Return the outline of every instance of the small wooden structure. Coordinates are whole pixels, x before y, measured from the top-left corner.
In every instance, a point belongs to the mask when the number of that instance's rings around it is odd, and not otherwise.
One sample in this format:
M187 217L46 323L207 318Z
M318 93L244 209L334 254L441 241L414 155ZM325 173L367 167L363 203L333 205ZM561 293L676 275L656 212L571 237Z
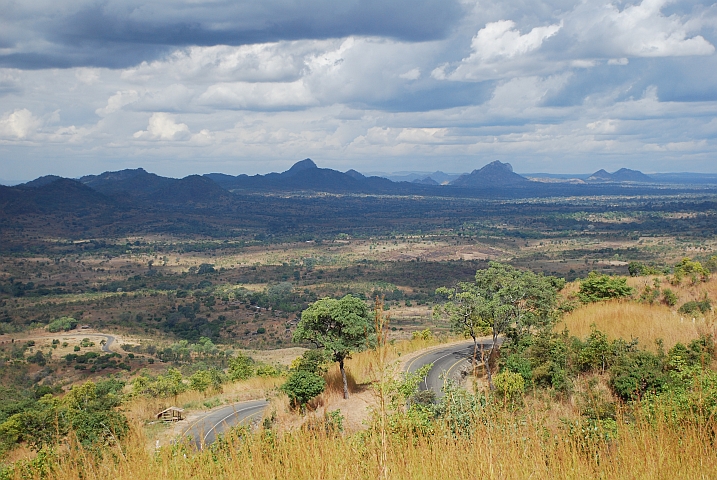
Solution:
M156 418L161 420L165 422L170 422L179 421L184 419L183 413L184 409L172 406L156 414Z

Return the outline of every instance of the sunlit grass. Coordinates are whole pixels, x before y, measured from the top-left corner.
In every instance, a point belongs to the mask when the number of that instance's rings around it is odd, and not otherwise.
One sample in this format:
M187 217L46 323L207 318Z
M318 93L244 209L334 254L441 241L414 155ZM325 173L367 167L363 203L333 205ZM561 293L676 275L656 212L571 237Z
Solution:
M321 430L302 429L270 435L260 433L228 438L223 448L211 452L193 453L167 447L156 453L147 450L140 430L134 429L123 445L123 454L105 455L99 460L77 451L59 462L54 478L69 479L105 478L138 480L163 478L230 479L371 479L380 477L379 452L385 451L386 477L391 479L466 478L510 479L541 478L609 478L613 479L713 478L717 469L717 453L709 441L715 434L715 425L689 425L676 429L659 421L651 424L638 420L634 423L618 422L616 441L590 443L560 431L545 428L542 412L496 410L490 423L477 423L470 438L456 438L440 428L434 435L392 434L383 448L376 434L352 435L328 434Z

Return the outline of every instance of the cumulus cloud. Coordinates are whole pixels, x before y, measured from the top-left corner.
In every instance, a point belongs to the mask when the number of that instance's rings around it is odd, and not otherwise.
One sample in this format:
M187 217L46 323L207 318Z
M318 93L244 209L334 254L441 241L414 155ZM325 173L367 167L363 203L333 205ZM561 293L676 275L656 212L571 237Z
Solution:
M118 91L107 100L107 104L106 106L95 111L96 114L102 116L106 116L119 110L125 106L138 101L139 95L136 90L129 90L125 91Z
M306 85L301 81L287 83L249 83L245 82L225 83L210 86L198 99L199 104L222 109L267 109L301 107L305 107L316 103Z
M613 3L604 4L592 2L586 2L578 6L566 18L565 22L570 34L578 43L578 49L598 55L610 57L654 57L711 55L715 50L714 46L701 35L692 35L693 29L699 27L699 23L673 14L668 16L663 13L663 8L672 3L668 0L643 0L640 4L628 5L621 10Z
M138 131L132 136L136 139L145 140L154 140L175 141L188 140L191 136L188 126L183 123L176 123L174 117L166 113L160 112L156 112L149 119L148 125L146 130Z
M451 72L446 71L452 67L446 64L434 70L432 75L437 79L460 80L484 80L492 78L499 78L507 73L507 69L501 64L525 55L539 48L546 39L556 34L562 28L562 23L546 26L536 27L522 35L516 28L515 22L511 20L501 20L501 21L489 23L474 36L471 43L472 54L459 62Z
M42 120L36 117L27 108L23 108L5 114L0 120L0 136L6 138L23 140L32 136L43 124Z

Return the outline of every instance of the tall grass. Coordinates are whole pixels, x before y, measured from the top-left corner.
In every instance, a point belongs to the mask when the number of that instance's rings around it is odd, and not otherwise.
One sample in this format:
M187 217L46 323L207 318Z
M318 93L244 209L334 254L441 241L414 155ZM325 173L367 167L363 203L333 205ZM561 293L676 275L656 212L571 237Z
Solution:
M381 449L381 438L375 430L353 435L342 435L304 429L281 433L264 432L230 436L222 445L210 451L195 453L177 447L163 449L157 453L147 452L140 429L134 429L121 454L105 455L100 459L78 450L58 461L52 478L73 479L105 478L135 480L165 478L228 479L372 479L381 476L383 466L388 479L459 478L521 479L530 478L614 478L618 479L717 478L717 452L712 445L716 433L714 421L706 425L688 424L679 429L662 422L650 423L638 420L634 423L619 422L615 441L586 440L584 434L570 435L546 427L542 412L498 410L473 429L471 438L456 438L440 427L433 435L391 434L385 440L385 449Z
M708 333L715 334L715 324L713 315L695 318L682 316L675 311L666 306L657 304L652 305L630 301L613 301L590 304L580 308L564 316L557 326L558 329L567 328L572 335L583 338L590 334L593 325L599 330L607 334L610 339L622 338L626 339L637 338L640 342L641 346L648 349L655 348L655 340L662 339L666 348L670 348L679 342L686 343L696 338L702 333Z

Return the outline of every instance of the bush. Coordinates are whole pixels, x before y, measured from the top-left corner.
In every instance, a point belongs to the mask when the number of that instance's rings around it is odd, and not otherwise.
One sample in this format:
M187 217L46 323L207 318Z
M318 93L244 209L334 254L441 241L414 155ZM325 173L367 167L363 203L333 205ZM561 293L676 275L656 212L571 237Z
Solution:
M697 261L693 261L689 258L685 257L673 268L674 283L679 284L683 278L687 277L691 278L692 283L694 284L701 280L704 282L709 278L709 271L701 265L701 263Z
M662 302L666 305L672 307L676 305L678 301L679 300L677 295L670 289L664 289L662 292Z
M704 314L708 313L712 309L710 300L705 298L701 301L691 301L687 302L681 306L678 310L679 313L687 315Z
M509 403L513 403L519 400L522 396L525 387L525 383L522 375L506 370L505 370L494 377L494 384L496 393L503 398L504 402Z
M327 366L332 361L328 353L325 349L312 349L304 352L302 356L293 361L290 368L292 371L297 370L306 371L320 375L326 373L328 369Z
M254 360L251 358L240 353L234 358L229 361L228 376L232 381L245 380L251 377L255 374Z
M412 334L412 339L414 340L419 339L427 341L431 339L433 335L430 329L426 327L426 329L419 331L414 331Z
M608 275L591 272L588 277L580 285L578 297L583 303L589 303L618 298L628 297L633 294L633 288L627 285L627 278L613 277Z
M73 329L77 327L78 321L71 317L62 317L52 321L48 324L48 328L49 332L54 333L62 331L68 331Z
M669 381L669 375L663 371L662 364L659 357L649 352L643 351L638 351L620 357L611 370L610 386L615 394L624 400L635 400L640 399L649 393L654 394L660 394Z
M277 367L270 365L262 365L257 368L256 372L257 376L262 377L277 377L281 375L280 371Z
M281 391L287 394L294 408L301 408L305 406L308 401L322 393L326 385L325 380L320 376L314 373L300 370L291 373L286 382L280 387Z

